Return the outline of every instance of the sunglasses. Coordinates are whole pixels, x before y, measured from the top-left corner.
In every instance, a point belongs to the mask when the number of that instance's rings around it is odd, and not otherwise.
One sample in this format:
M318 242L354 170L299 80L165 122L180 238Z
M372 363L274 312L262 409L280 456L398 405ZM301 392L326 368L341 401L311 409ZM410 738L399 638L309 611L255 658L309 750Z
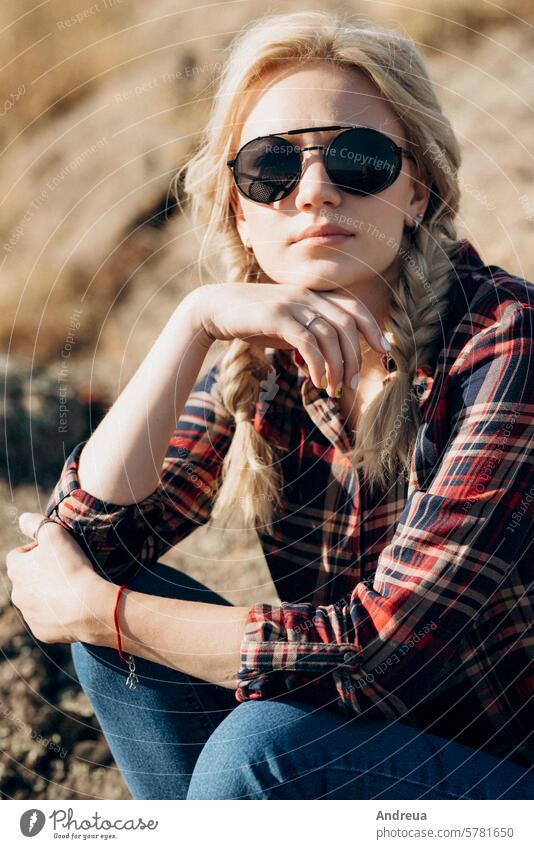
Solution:
M397 178L400 173L403 155L417 162L411 152L399 146L389 137L381 132L369 127L332 125L287 131L283 133L257 137L243 145L233 159L226 161L232 171L237 188L242 195L256 202L269 204L287 197L294 190L302 175L303 158L302 153L306 150L323 150L325 169L332 183L345 192L358 195L376 194L390 186ZM333 130L343 130L326 145L313 145L301 147L282 137L290 134Z

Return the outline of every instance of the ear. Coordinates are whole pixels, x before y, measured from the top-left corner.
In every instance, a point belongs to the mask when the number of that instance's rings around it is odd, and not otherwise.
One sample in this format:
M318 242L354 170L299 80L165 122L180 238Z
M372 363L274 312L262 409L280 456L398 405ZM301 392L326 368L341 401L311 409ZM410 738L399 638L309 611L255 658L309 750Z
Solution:
M410 189L409 200L406 211L407 215L405 221L405 225L409 227L413 226L415 221L421 220L427 208L430 196L430 186L423 179L415 169L413 175L410 179ZM419 214L420 218L416 218Z
M244 213L238 192L234 183L230 190L230 203L232 214L234 217L237 229L243 243L246 246L248 242L248 229Z

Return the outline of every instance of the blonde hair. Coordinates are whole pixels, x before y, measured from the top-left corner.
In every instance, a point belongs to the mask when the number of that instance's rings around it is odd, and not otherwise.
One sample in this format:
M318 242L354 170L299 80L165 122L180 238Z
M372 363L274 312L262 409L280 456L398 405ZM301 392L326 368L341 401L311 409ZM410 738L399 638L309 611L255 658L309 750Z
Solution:
M261 282L261 272L253 253L244 249L230 204L232 176L225 162L235 153L240 107L249 88L268 72L305 61L322 60L366 73L398 116L405 130L407 144L416 158L419 176L432 188L427 208L417 232L404 231L399 251L400 274L385 327L393 344L391 353L398 370L360 416L350 457L355 469L364 466L370 487L385 486L393 474L409 474L412 450L421 415L411 384L417 367L433 364L449 300L452 255L458 244L454 223L459 203L458 170L461 158L457 139L440 106L422 58L415 44L395 30L367 23L357 24L329 11L306 11L262 17L241 31L228 48L229 55L223 70L201 146L174 178L177 196L177 182L185 171L182 189L190 203L193 223L203 234L198 265L210 269L212 255L223 262L224 282ZM271 367L263 349L238 339L227 342L218 377L223 403L236 418L236 429L221 469L222 479L210 515L224 522L239 503L247 526L271 526L275 509L281 505L277 452L255 429L250 416Z

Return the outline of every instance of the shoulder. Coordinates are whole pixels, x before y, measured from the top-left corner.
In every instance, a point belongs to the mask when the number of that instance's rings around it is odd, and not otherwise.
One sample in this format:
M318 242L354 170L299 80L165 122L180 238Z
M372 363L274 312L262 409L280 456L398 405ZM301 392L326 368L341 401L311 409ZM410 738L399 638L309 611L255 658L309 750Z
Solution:
M220 375L221 363L224 352L223 352L208 366L204 365L201 375L198 378L193 388L193 392L206 393L212 394L217 390L219 385L218 383Z
M214 360L208 365L204 365L201 375L197 379L192 389L183 412L191 415L196 411L205 419L226 418L230 419L231 415L224 403L221 391L221 363L226 351L222 350Z
M534 298L534 283L516 275L495 264L485 264L470 242L464 240L451 269L452 279L450 308L447 321L448 335L445 354L449 373L453 374L460 370L474 352L479 353L503 353L503 340L507 343L511 356L518 345L526 351L525 342L532 341L534 322L533 312Z

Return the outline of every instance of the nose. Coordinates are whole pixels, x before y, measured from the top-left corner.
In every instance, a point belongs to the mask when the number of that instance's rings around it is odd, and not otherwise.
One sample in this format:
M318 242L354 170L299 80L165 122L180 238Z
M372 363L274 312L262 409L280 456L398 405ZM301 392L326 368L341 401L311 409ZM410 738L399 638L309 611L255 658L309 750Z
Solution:
M302 149L303 162L302 167L302 176L296 188L295 204L298 209L304 209L310 206L320 207L326 204L336 207L342 202L341 192L330 179L325 168L323 155L324 145L311 145Z

